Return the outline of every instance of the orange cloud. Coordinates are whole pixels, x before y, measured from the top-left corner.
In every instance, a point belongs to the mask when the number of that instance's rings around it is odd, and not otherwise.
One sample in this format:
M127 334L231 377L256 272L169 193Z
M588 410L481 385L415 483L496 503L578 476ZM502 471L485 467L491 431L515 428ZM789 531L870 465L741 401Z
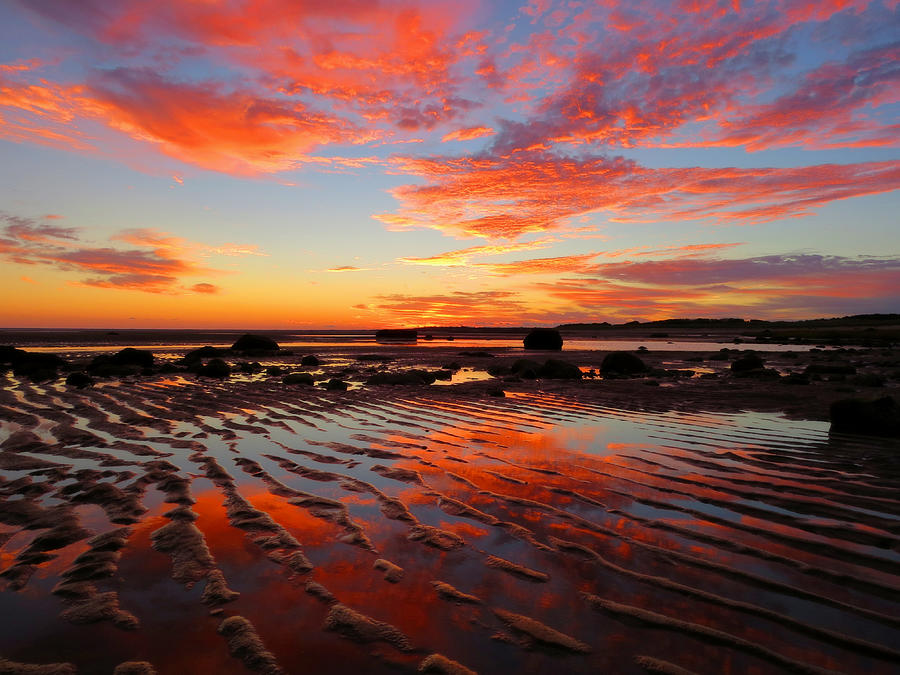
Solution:
M446 134L442 138L442 142L455 141L464 141L492 135L496 133L494 129L484 126L479 126L455 130Z
M530 242L522 242L514 244L502 244L477 246L452 251L428 257L407 257L399 258L398 262L408 264L453 267L468 265L471 258L475 257L499 255L514 252L546 248L555 240L551 238L543 238Z
M588 272L592 267L590 261L597 257L599 253L589 253L565 256L533 259L502 263L482 263L477 266L500 276L509 276L523 274L552 274Z
M492 290L488 291L468 292L459 291L445 294L423 295L394 294L377 296L377 302L371 307L405 325L415 326L428 325L458 325L464 322L470 323L519 325L526 317L535 317L537 313L529 308L516 293L509 291Z
M840 165L829 164L796 168L768 168L754 169L720 168L650 169L624 159L599 157L578 158L539 151L521 151L511 155L464 157L397 158L399 169L423 179L425 183L398 187L391 192L402 206L398 213L375 216L393 228L431 228L454 234L500 239L515 239L529 233L551 231L560 227L564 219L605 210L616 222L710 219L721 221L751 223L807 215L817 207L835 200L893 190L900 186L900 162L874 162Z
M0 257L12 263L34 265L48 265L64 272L78 272L91 275L74 283L86 286L135 290L153 293L179 293L187 290L198 293L218 293L219 287L207 282L196 283L189 287L180 286L181 280L186 277L221 273L217 270L201 266L192 259L191 252L202 245L196 246L180 238L152 230L128 230L114 236L113 240L127 243L139 248L123 249L108 247L88 247L80 240L76 229L51 226L23 217L0 213L0 220L7 224L0 231Z

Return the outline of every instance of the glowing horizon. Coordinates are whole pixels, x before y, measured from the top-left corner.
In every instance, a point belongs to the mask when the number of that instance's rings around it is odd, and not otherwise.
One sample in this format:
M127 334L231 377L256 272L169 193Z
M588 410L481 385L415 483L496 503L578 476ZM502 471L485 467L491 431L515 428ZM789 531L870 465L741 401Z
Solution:
M694 317L802 319L900 310L899 219L900 8L896 0L778 0L444 2L336 0L326 3L256 0L191 1L23 0L0 7L0 254L5 295L0 316L1 327L331 329L440 325L511 326Z

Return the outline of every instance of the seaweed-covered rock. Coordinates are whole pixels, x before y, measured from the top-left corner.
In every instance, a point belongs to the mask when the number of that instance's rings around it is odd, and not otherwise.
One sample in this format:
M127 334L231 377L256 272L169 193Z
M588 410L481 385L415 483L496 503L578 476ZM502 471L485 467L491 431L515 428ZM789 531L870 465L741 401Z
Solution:
M831 431L842 433L894 437L900 437L900 406L893 397L887 396L875 400L845 399L835 401L830 407Z
M114 354L111 358L114 363L121 365L131 365L138 366L142 368L151 368L154 364L154 356L152 351L127 347Z
M764 361L759 355L754 352L748 352L732 362L730 368L733 373L743 373L764 368Z
M124 377L138 374L153 367L155 358L151 351L128 347L114 354L100 354L93 359L88 366L88 370L91 374L102 377Z
M236 340L231 349L235 351L246 352L273 352L278 350L279 346L277 342L269 337L255 334L245 334Z
M336 378L332 378L325 384L325 389L331 391L345 391L348 387L348 383Z
M523 340L524 348L531 350L551 350L558 351L562 349L563 343L563 339L559 331L555 329L545 328L535 328L530 331Z
M298 384L303 385L314 385L314 380L312 375L308 373L292 373L287 375L283 379L283 383L290 385Z
M320 366L320 360L314 355L307 355L301 358L301 366Z
M195 361L206 358L217 358L225 355L225 350L211 346L205 346L188 352L184 357L184 361Z
M12 354L11 363L14 374L20 377L24 377L36 382L51 380L58 377L57 368L66 365L65 360L54 354L27 352L23 350L17 350Z
M642 373L647 370L645 363L637 356L630 352L611 352L606 356L601 364L600 370L603 375L628 375Z
M10 366L14 366L20 359L25 358L28 353L25 350L19 349L10 345L0 345L0 365Z
M557 359L548 359L538 370L538 377L552 379L582 379L582 373L578 367L571 363Z
M94 383L94 379L86 373L82 372L73 372L68 375L66 379L66 385L80 389L92 386Z

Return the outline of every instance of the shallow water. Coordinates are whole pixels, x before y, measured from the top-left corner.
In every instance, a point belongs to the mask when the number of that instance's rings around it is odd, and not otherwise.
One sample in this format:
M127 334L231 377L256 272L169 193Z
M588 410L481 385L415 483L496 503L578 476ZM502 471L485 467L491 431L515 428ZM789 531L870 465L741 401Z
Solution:
M268 651L285 672L414 672L424 657L437 652L480 673L645 672L635 658L651 656L697 673L763 673L787 671L896 672L900 634L900 518L895 443L828 435L827 425L759 413L637 412L547 393L510 394L504 399L464 397L445 387L353 392L287 391L273 383L197 382L176 378L166 381L110 382L82 392L10 381L0 394L0 443L21 451L27 430L39 433L26 450L14 454L63 465L59 474L27 476L41 470L3 470L3 499L0 566L25 584L0 592L0 655L21 663L72 662L84 673L108 673L123 660L149 660L160 673L247 671L216 632L222 617L208 614L213 607L248 618ZM130 527L115 568L90 579L99 592L114 591L120 608L140 622L136 630L124 630L106 618L76 625L58 616L74 604L51 592L61 580L74 577L75 558L88 550L87 535L49 552L54 558L30 565L27 548L43 530L8 521L11 505L25 498L39 507L57 504L93 533ZM154 532L174 521L177 502L189 508L208 558L194 561L194 583L172 579L177 552L153 549ZM366 641L359 632L325 629L332 608L306 590L310 580L329 590L340 604L396 628L408 640ZM104 500L85 497L101 481L137 497L146 512L124 517ZM201 602L212 571L219 571L238 598L220 605ZM373 564L381 558L403 569L393 584ZM140 481L160 459L173 465L138 489ZM472 598L454 601L435 591L439 581ZM291 569L285 555L300 551L310 569ZM173 478L184 478L190 496L171 487ZM22 476L45 488L28 490ZM111 471L102 477L75 470Z

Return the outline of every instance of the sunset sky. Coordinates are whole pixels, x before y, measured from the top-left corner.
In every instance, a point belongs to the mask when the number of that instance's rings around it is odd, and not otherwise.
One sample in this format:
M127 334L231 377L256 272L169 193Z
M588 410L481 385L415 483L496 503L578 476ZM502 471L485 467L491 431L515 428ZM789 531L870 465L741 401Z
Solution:
M898 0L670 0L390 1L338 0L0 0L0 327L362 328L389 325L528 325L682 317L806 318L900 310L900 9Z

